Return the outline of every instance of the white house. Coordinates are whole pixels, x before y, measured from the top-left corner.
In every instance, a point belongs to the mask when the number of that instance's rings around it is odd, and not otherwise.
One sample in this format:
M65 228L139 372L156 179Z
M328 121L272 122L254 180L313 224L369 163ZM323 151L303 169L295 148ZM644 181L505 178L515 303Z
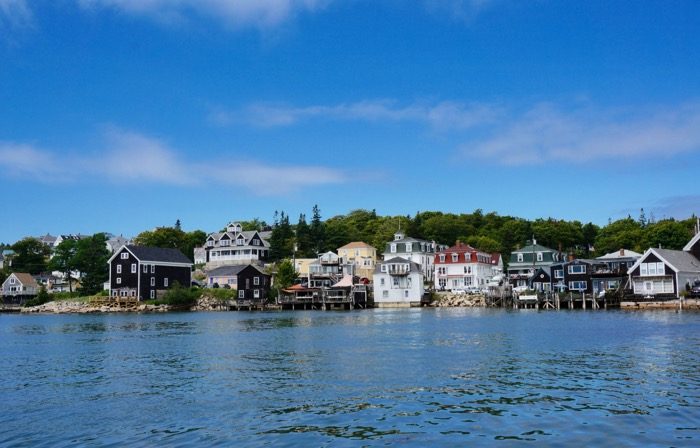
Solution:
M469 287L485 287L489 280L503 271L502 259L499 253L491 254L484 252L458 241L456 245L436 253L434 260L435 269L434 284L436 289L461 289Z
M204 248L206 252L206 264L207 269L227 265L250 264L262 264L269 254L269 244L258 231L243 231L241 223L231 223L228 224L225 232L216 232L208 235Z
M630 283L635 294L645 296L671 296L680 297L680 292L684 290L687 284L691 284L695 281L700 279L700 261L689 251L681 251L665 249L658 249L650 248L642 256L628 271Z
M19 303L24 299L28 297L37 295L39 288L39 286L34 278L29 273L18 273L16 272L9 275L2 284L2 295L5 302Z
M373 278L374 290L374 302L376 307L401 307L420 306L424 293L424 277L421 267L416 263L404 258L396 257L379 263L375 270Z
M385 250L383 256L385 261L398 257L406 259L419 265L423 274L425 281L432 283L434 274L434 257L436 252L447 247L444 245L439 245L434 242L408 237L400 231L395 234L393 240L386 244Z

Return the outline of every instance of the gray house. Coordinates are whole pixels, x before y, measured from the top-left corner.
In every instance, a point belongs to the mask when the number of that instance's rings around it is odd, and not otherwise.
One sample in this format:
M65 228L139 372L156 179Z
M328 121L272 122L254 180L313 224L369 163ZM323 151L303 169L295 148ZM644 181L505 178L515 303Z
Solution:
M2 290L3 302L8 303L21 303L28 298L36 296L39 289L39 286L33 277L27 273L11 273L2 285Z

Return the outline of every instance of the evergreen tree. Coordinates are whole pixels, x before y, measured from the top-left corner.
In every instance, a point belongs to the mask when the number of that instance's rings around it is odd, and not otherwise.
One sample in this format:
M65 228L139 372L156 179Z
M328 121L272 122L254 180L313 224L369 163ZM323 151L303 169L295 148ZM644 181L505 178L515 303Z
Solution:
M12 246L12 249L15 253L12 260L12 272L23 272L31 274L38 274L47 270L47 263L50 252L50 248L35 238L28 237L19 241Z
M77 242L77 247L75 257L75 266L81 273L81 285L80 289L81 293L86 295L95 294L103 289L103 284L109 279L108 260L110 255L106 245L107 237L102 233L98 233L90 237L82 239Z
M639 224L642 228L646 227L647 223L647 221L645 213L643 208L641 208L640 211L640 215L638 220Z
M273 229L270 239L270 257L274 262L282 259L291 257L293 253L294 236L293 231L290 225L288 216L283 211L278 215L277 224Z
M296 256L302 258L307 258L312 257L315 255L312 248L310 228L306 221L305 214L300 214L298 222L296 226Z
M314 205L312 212L312 218L310 226L310 233L312 249L315 254L321 253L325 247L325 228L324 224L321 220L321 216L320 211L318 205Z
M289 259L284 259L286 260L281 261L277 267L277 272L275 278L275 284L278 289L282 289L287 288L293 284L298 275L293 265Z
M177 230L181 230L181 223L180 219L177 219L174 227Z

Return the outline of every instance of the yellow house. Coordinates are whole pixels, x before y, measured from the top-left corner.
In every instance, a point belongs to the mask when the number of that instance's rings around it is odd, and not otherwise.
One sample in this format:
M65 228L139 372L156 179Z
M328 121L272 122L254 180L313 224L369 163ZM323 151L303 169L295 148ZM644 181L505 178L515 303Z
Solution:
M375 248L367 243L361 242L353 242L341 247L337 250L338 256L342 258L344 264L353 264L355 267L355 275L361 277L367 278L371 280L376 266L377 257Z
M299 278L303 278L308 279L310 271L309 265L317 260L317 258L295 258L294 261L294 268L297 273Z

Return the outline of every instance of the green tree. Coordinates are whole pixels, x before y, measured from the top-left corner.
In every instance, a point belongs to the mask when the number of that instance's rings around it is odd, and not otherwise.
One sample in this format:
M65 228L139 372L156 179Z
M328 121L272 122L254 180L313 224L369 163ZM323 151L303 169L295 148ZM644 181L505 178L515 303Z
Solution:
M643 231L639 223L630 217L613 222L601 229L596 238L595 243L596 252L600 254L604 254L616 251L622 248L630 249L639 252L643 252L644 250L642 241L643 237Z
M71 239L65 239L55 248L53 256L48 264L48 268L53 271L58 271L63 273L67 278L69 285L69 290L72 294L72 281L71 272L76 270L76 256L78 245L78 241Z
M270 258L274 261L276 261L293 256L294 235L287 215L283 212L281 212L272 231L270 239Z
M307 258L315 256L312 247L310 229L304 214L300 214L298 222L295 229L296 237L296 256L302 258Z
M108 260L110 255L106 245L107 239L105 233L98 233L92 236L82 239L77 242L75 258L75 266L81 273L81 285L80 290L81 294L88 295L95 294L103 289L103 284L109 279Z
M287 288L293 284L298 275L292 263L289 259L284 259L278 264L274 282L277 289L282 289Z
M310 233L312 249L316 254L322 252L325 247L325 228L324 224L321 220L321 216L320 211L318 205L314 205L312 212L312 218L310 226Z
M489 253L494 253L499 252L500 248L500 243L492 238L485 236L474 236L467 238L461 239L471 246L481 251Z
M668 249L681 250L692 237L692 231L682 222L675 221L674 219L667 219L652 224L648 224L644 230L643 248L656 247L660 247Z
M134 243L138 245L144 246L166 248L175 248L179 250L191 260L194 260L194 248L201 246L205 243L207 234L199 229L191 232L186 232L175 227L159 227L152 231L146 231L142 232L134 238Z
M17 242L11 248L15 253L12 263L12 271L17 272L25 272L31 274L38 274L47 270L48 257L51 249L36 238L27 237Z

